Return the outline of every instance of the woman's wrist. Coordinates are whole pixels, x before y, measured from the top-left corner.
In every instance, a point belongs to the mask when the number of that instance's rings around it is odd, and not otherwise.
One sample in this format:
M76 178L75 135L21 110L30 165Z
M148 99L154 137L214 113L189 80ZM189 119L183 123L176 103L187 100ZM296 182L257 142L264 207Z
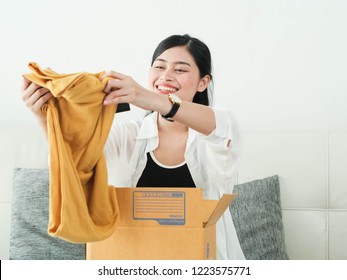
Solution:
M36 115L37 119L39 124L46 133L47 133L47 116L42 113L40 115Z
M155 111L163 115L167 114L171 109L172 105L170 101L166 95L164 95L156 93L152 93L152 98L151 106L150 110Z

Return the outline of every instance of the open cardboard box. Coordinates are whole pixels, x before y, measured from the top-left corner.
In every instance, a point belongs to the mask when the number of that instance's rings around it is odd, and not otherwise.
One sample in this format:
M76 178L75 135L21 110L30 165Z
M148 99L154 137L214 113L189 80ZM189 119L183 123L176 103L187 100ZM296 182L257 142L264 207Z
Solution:
M216 222L232 202L237 194L224 194L220 200L202 200L202 188L116 188L119 205L120 217L119 225L111 236L105 240L86 244L86 258L95 260L128 259L139 260L160 259L165 260L172 259L216 259Z

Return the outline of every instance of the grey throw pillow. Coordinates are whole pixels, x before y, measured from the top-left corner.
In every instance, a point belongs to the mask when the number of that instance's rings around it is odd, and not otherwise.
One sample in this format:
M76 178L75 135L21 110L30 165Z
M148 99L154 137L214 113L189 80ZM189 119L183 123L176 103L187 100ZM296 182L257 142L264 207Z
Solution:
M47 234L49 209L49 171L46 169L21 169L19 168L14 170L13 191L11 222L10 249L9 259L25 260L26 259L35 260L39 259L44 260L80 260L85 259L85 244L73 244L57 238L52 237Z
M282 219L282 213L280 197L280 192L279 177L277 175L237 185L234 188L234 192L239 194L231 205L230 209L233 220L240 243L245 255L246 259L259 260L283 260L288 259L284 236L284 229Z

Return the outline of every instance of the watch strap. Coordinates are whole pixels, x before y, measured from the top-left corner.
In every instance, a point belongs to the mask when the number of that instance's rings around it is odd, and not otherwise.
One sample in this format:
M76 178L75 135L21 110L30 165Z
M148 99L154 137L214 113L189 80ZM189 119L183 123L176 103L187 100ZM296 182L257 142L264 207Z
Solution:
M172 106L171 110L165 115L163 115L161 116L167 119L169 119L173 117L177 112L180 106L178 103L173 103Z
M175 102L171 97L170 95L168 96L171 103L172 103L172 107L170 111L165 115L160 115L164 118L168 120L172 121L171 119L177 112L180 106L180 103L179 102Z

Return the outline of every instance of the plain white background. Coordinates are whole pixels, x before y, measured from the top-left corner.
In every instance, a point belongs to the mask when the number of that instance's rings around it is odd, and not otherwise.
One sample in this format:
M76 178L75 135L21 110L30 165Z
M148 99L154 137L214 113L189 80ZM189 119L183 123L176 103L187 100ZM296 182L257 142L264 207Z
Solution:
M346 81L347 65L347 2L343 0L179 0L172 1L156 0L129 0L125 1L109 0L92 1L88 0L34 0L28 1L16 0L8 1L0 0L0 39L1 83L0 124L35 124L35 119L25 107L20 97L21 75L28 71L26 63L33 61L61 73L80 72L98 72L111 69L130 75L142 85L147 86L148 71L153 50L162 39L170 35L188 33L201 39L210 47L214 63L215 93L215 105L226 107L233 111L244 130L260 131L347 130L347 85ZM134 107L133 114L143 114Z

